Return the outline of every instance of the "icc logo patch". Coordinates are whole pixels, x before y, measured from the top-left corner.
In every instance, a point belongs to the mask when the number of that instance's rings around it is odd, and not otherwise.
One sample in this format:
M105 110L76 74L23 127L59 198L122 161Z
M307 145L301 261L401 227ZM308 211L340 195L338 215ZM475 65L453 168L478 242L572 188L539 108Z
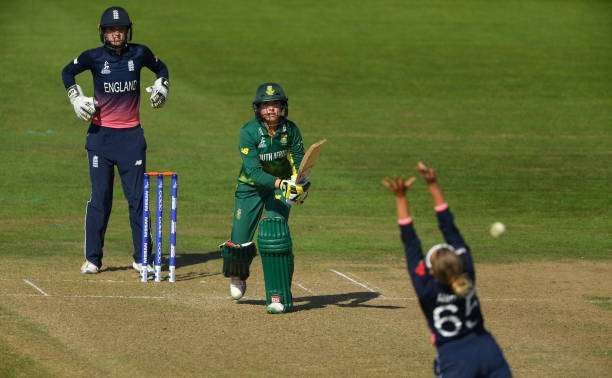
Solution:
M128 63L128 70L130 71L134 71L134 64L133 60L129 60Z
M241 209L237 209L236 214L236 219L239 220L241 219Z
M101 74L109 74L111 73L110 68L110 66L107 60L106 62L105 60L103 69L101 70Z

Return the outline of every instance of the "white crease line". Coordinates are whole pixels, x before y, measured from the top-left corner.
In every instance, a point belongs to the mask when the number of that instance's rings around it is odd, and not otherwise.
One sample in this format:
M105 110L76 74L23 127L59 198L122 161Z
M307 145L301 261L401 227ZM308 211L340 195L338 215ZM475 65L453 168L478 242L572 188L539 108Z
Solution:
M170 299L169 297L155 296L130 296L94 295L57 295L55 296L46 294L44 295L50 298L65 298L69 299L74 298L76 299L81 298L106 299L152 299L157 300ZM34 294L26 294L18 293L16 294L10 293L6 294L0 294L0 297L39 297L42 295Z
M310 293L313 293L312 290L309 289L305 287L299 283L297 283L295 284L303 290Z
M158 296L120 296L122 295L117 296L107 295L108 296L102 295L64 295L63 298L91 298L114 299L169 299L168 297Z
M351 278L358 280L356 279L362 280L362 278L353 273L346 273L346 275L353 277ZM377 291L378 293L382 292L382 288L381 290L380 288L370 284L370 287ZM367 283L368 282L364 280L364 282L365 282Z
M355 280L340 272L333 269L331 269L329 270L344 278L374 293L380 293L366 285Z
M31 286L41 293L44 296L48 296L50 295L45 292L39 287L27 279L23 279L23 281L27 284Z

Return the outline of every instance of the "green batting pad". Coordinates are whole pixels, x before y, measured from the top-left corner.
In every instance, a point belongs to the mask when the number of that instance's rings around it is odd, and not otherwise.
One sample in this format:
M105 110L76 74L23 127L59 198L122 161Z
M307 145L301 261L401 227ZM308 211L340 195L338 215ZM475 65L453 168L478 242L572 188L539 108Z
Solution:
M221 245L221 254L223 258L223 273L225 277L238 277L242 280L247 280L250 274L249 268L252 261L257 253L255 244L251 244L244 246L233 246Z
M291 285L294 268L294 257L292 253L292 242L287 222L284 218L278 217L273 218L265 218L259 223L258 246L262 261L266 293L266 301L267 305L273 302L281 302L284 306L284 312L290 311L293 306L293 301L291 291Z

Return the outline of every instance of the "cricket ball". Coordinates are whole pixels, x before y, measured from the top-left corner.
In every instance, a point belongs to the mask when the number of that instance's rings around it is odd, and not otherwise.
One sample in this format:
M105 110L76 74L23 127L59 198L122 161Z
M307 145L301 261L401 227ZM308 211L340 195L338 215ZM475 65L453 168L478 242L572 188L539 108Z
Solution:
M490 227L489 231L491 236L495 238L500 237L506 230L506 228L504 224L500 222L494 222Z

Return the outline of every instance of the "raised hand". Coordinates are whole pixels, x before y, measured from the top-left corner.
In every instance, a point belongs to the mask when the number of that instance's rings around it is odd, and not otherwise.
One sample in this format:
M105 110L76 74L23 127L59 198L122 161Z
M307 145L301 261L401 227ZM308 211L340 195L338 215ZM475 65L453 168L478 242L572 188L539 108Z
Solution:
M416 179L414 176L406 180L401 176L394 178L389 178L387 177L383 179L382 184L390 190L397 196L405 196L406 190L410 188Z
M417 169L418 171L426 182L428 184L432 184L437 182L437 179L435 171L431 168L427 167L422 161L419 161L417 165Z

